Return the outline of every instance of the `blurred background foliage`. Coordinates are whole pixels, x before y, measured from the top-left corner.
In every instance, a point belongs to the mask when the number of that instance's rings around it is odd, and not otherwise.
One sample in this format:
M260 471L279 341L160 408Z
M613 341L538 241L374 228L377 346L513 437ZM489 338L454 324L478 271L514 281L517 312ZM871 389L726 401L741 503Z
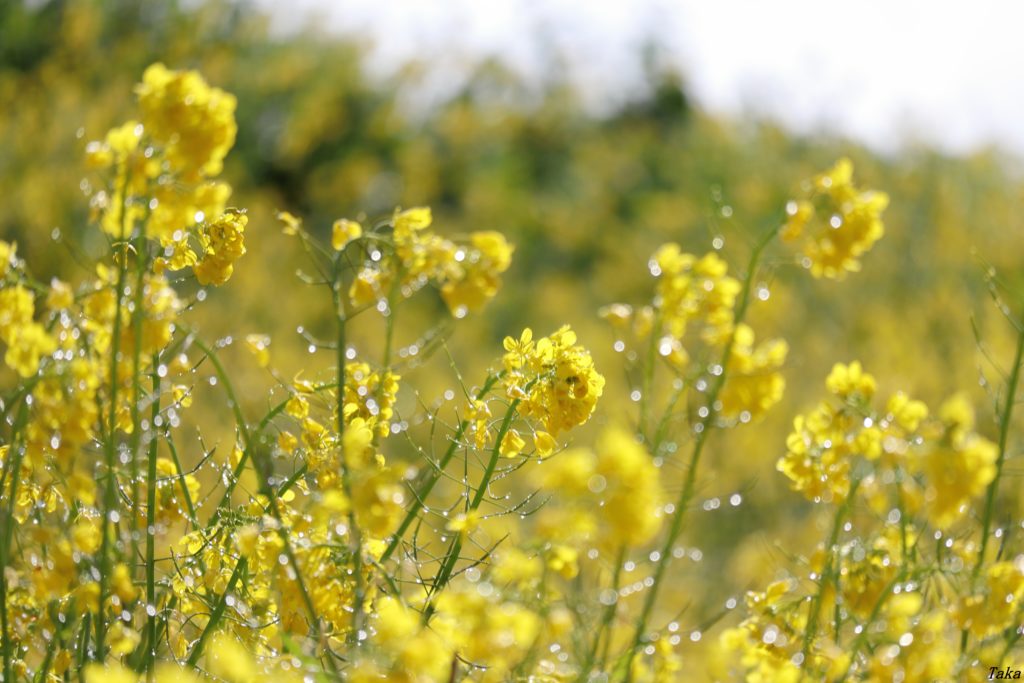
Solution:
M635 414L612 332L595 315L599 306L618 301L641 304L650 298L649 255L664 241L676 241L694 254L709 251L717 237L734 271L741 271L754 236L781 222L784 207L801 182L846 154L854 160L859 184L890 193L886 236L864 260L864 270L840 282L812 280L786 249L775 252L763 281L772 295L753 310L755 328L790 342L787 396L762 425L713 437L699 500L722 499L721 508L693 516L684 543L701 551L679 564L678 592L711 615L728 595L765 581L764 571L789 561L788 550L809 551L822 532L800 497L788 493L774 466L792 416L816 401L831 364L859 357L887 391L905 389L933 405L955 390L963 390L989 416L991 400L978 376L984 366L970 320L996 358L1007 358L1008 333L989 301L983 273L991 265L1021 292L1020 211L1024 190L1015 162L992 149L959 159L918 147L884 158L846 140L794 136L768 121L727 119L704 112L689 99L681 75L651 66L644 96L600 115L586 109L571 82L526 83L497 61L481 62L454 95L426 106L415 101L429 67L429 54L385 80L366 76L367 43L315 30L279 36L258 9L232 2L183 3L130 0L24 2L0 1L0 238L16 241L38 278L82 279L79 253L100 253L103 237L90 222L83 146L134 112L132 88L150 62L200 70L210 82L238 96L239 137L223 176L236 188L232 204L249 208L248 251L230 285L211 294L199 326L207 338L269 333L274 366L286 377L327 367L332 353L310 353L296 325L314 336L329 328L329 301L295 278L306 260L298 243L282 234L274 214L285 209L303 217L311 231L326 237L334 218L387 215L394 206L431 205L443 235L493 228L518 245L503 290L483 315L459 322L447 344L468 386L480 381L498 355L502 338L528 325L543 334L571 322L609 380L599 422L630 422ZM443 352L405 373L421 390L402 400L410 421L459 382ZM399 309L398 343L410 345L445 316L439 300L427 298ZM271 379L237 343L230 361L254 412L266 406ZM373 359L379 324L371 321L356 347ZM668 462L665 486L674 497L680 465ZM1016 501L1006 501L1005 514L1020 514ZM227 430L211 412L209 428ZM723 504L740 491L743 505Z

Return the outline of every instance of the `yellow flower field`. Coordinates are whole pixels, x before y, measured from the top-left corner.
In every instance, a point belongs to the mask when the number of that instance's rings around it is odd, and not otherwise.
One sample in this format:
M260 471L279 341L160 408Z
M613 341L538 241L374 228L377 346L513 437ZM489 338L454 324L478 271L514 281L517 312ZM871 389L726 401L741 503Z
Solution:
M468 91L418 119L405 116L390 88L362 80L358 47L325 37L275 37L247 7L215 3L148 16L142 3L82 3L0 9L9 47L0 49L0 349L0 624L3 681L752 681L980 681L1024 670L1024 519L1017 487L1024 308L1015 207L1022 186L997 158L880 160L856 146L792 140L766 124L753 132L691 109L677 80L665 73L646 102L603 119L575 107L570 91L547 93L533 111ZM480 82L517 87L497 65L482 65ZM103 51L118 58L109 74L91 62ZM144 38L167 34L158 51Z

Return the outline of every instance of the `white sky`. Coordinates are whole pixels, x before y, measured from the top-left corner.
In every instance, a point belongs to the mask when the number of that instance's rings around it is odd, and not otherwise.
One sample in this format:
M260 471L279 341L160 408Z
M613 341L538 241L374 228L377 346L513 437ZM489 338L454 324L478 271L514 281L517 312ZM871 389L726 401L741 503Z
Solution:
M499 54L529 77L542 77L549 65L543 45L554 46L566 56L572 75L584 86L595 104L615 102L636 87L640 66L638 47L653 38L662 48L663 58L682 69L691 96L707 110L736 114L750 112L769 116L800 132L826 131L852 136L884 152L908 142L927 142L957 153L990 143L1024 156L1024 3L1005 1L904 0L841 2L826 0L431 0L256 0L276 13L283 30L314 17L325 30L365 36L374 43L372 67L383 74L405 59L418 58L431 64L436 85L453 84L466 57Z

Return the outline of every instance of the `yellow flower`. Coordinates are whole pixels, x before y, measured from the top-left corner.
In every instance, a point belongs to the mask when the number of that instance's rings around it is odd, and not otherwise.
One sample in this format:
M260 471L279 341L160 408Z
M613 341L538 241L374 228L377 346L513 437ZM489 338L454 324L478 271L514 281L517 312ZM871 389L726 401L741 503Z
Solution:
M332 247L337 251L341 251L351 242L360 238L363 235L362 226L357 222L345 219L340 219L335 221L332 227Z
M641 546L653 539L661 527L664 495L660 482L660 473L649 454L632 434L620 428L612 428L602 431L597 443L595 477L588 481L588 486L602 502L599 511L604 531L602 540L617 548L623 545Z
M16 251L17 247L16 243L12 243L0 240L0 278L4 278L13 266L16 260Z
M966 595L961 597L953 612L954 619L960 628L969 629L974 636L980 639L995 635L1014 625L1020 611L1021 601L1024 597L1024 563L1019 559L1014 562L998 562L988 567L985 573L984 591L980 594Z
M404 237L414 232L428 228L432 222L432 215L430 207L418 207L400 212L396 210L393 220L393 224L396 237Z
M269 365L270 359L269 347L272 339L267 335L255 334L246 335L245 341L248 348L255 356L259 367L265 368Z
M503 438L499 448L500 454L505 457L512 458L519 456L525 446L525 442L515 429L510 429Z
M133 602L138 596L139 592L137 588L133 585L129 571L126 565L122 564L118 564L114 568L111 579L111 585L113 593L117 595L123 605Z
M913 471L923 474L925 482L925 507L931 521L937 528L946 529L965 515L971 502L984 493L996 474L996 461L998 457L997 445L970 430L974 420L973 411L960 395L944 404L939 413L945 417L947 436L938 443L928 446L924 452L911 459L910 464Z
M6 364L24 378L33 376L38 369L41 358L50 354L56 349L56 342L45 330L40 324L30 323L21 326L10 328L7 333L9 345L4 359Z
M367 267L360 270L353 280L349 290L349 297L353 305L357 307L367 306L375 303L380 299L385 297L390 281L390 277L384 275L379 269Z
M50 286L50 290L47 296L46 304L49 309L55 311L62 309L68 308L74 304L74 294L70 285L56 278L52 278Z
M234 264L246 251L244 244L244 230L248 220L244 212L236 210L229 210L213 221L202 226L199 232L199 238L203 248L201 260L193 268L194 274L201 285L222 285L229 279L233 271Z
M548 433L538 429L534 434L534 447L537 454L541 457L548 457L557 449L558 445L556 440Z
M787 221L782 230L783 239L794 240L806 235L803 245L804 261L814 276L841 280L849 272L858 272L861 267L859 257L871 249L884 233L882 214L890 201L885 193L860 190L852 182L853 166L849 159L843 158L832 169L814 179L812 193L809 198L790 202L787 208Z
M844 399L858 396L865 400L870 400L876 390L876 383L874 377L864 372L859 361L854 361L848 365L836 363L826 380L826 387L832 393Z
M512 585L524 590L539 581L542 575L544 565L542 559L537 556L532 556L515 547L502 548L493 560L491 576L493 580L502 585Z
M578 559L578 551L566 545L557 545L551 548L547 561L548 568L567 579L573 579L579 574Z
M302 224L302 219L286 211L279 211L276 216L277 220L283 225L282 230L285 235L292 236L296 235L300 231Z
M237 101L233 95L209 86L199 73L192 71L171 71L159 62L147 68L137 91L145 131L164 147L168 160L173 168L190 181L203 175L210 176L219 174L225 156L234 143L237 131L234 115Z
M447 523L445 528L450 531L458 533L464 536L469 534L477 528L481 519L479 511L475 510L471 510L466 512L459 512Z
M605 378L595 370L590 353L584 348L576 344L576 335L567 325L550 335L533 343L530 329L525 330L518 341L508 336L504 342L506 353L502 359L506 372L503 379L508 394L520 401L519 410L521 414L539 420L544 426L544 430L554 436L573 427L584 424L593 412L603 391Z
M258 668L252 657L245 647L234 638L226 633L216 633L205 649L205 655L207 670L213 675L223 680L235 683L247 683L258 679Z

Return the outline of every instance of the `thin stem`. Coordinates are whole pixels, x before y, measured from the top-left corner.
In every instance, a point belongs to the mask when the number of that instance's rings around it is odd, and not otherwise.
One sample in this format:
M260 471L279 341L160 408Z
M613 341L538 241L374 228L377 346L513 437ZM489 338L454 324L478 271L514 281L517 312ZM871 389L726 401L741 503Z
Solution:
M226 609L227 599L237 583L247 565L247 558L242 557L236 564L225 589L214 608L209 620L192 650L187 661L188 667L195 667L202 652L206 641L218 626Z
M137 268L132 312L133 353L132 358L132 387L131 418L133 427L129 447L130 454L131 518L131 573L134 578L136 571L136 560L139 556L138 547L138 519L137 508L140 497L139 474L139 459L142 437L141 421L140 417L142 392L141 379L142 345L144 314L144 276L148 265L145 234L141 230L134 240Z
M199 523L196 512L195 506L188 488L185 473L183 468L171 433L168 431L165 435L165 442L171 455L182 494L184 500L186 505L188 516L193 528L199 528Z
M520 400L516 398L510 405L504 417L498 432L492 452L480 482L466 511L467 514L474 512L478 509L486 495L501 455L501 445L510 428L517 411ZM461 552L464 534L460 532L455 535L442 566L430 590L430 598L440 592L448 583ZM423 612L423 623L427 624L434 611L432 599Z
M649 411L653 401L652 395L658 336L657 332L660 326L660 316L654 322L649 333L650 338L646 353L642 376L642 384L639 411L639 430L644 439L648 438L646 434Z
M606 661L612 634L610 629L617 609L619 582L626 554L626 546L624 543L619 549L616 556L611 588L616 594L616 599L606 605L591 647L588 652L581 668L579 678L582 680L586 680L594 666L600 646L603 634L608 631L600 661L599 668L603 668Z
M835 579L835 553L843 523L850 508L857 489L860 483L859 479L854 479L844 503L837 508L827 545L825 549L825 561L818 584L818 589L812 599L809 614L802 645L803 663L806 663L814 638L817 634L817 629L826 586Z
M682 530L685 514L695 492L699 462L716 414L715 407L720 393L726 381L735 338L736 329L744 320L749 304L753 280L763 251L779 231L776 227L764 234L752 251L733 320L733 328L722 352L719 364L719 374L715 376L709 389L706 414L699 422L683 486L680 492L665 540L661 548L659 560L655 567L652 585L648 590L639 616L631 646L625 658L625 680L629 681L632 677L632 660L646 635L646 629L662 583L673 548Z
M985 555L989 541L989 533L993 518L997 491L1001 478L1006 454L1011 421L1016 399L1017 390L1022 362L1024 358L1024 328L1018 334L1014 360L1007 386L999 421L999 430L998 455L996 463L996 474L987 489L982 524L982 532L978 556L972 574L972 578L977 578L983 565Z
M365 589L363 571L362 535L357 522L354 503L351 470L344 447L345 419L344 413L346 380L347 346L344 288L340 251L335 258L335 277L332 289L337 326L336 359L337 364L336 377L337 396L336 405L336 421L337 439L341 463L343 491L348 502L348 523L353 547L351 551L355 584L352 625L349 637L350 641L355 641L361 626ZM388 325L385 362L389 362L391 329ZM382 376L381 383L382 388L384 383Z
M144 661L144 670L149 671L155 662L157 646L156 639L157 617L156 606L155 559L157 467L158 443L156 429L156 424L160 409L160 379L158 371L159 363L159 354L152 354L152 391L151 424L153 431L149 442L148 457L146 540L146 587L148 620L147 627L147 637L148 645ZM187 491L187 487L183 485L183 489Z
M9 564L10 547L15 526L14 513L17 497L17 490L20 479L19 472L24 454L24 449L19 440L20 432L27 418L28 410L28 402L22 401L13 429L11 442L4 465L4 480L10 472L11 488L3 520L4 524L0 541L0 642L2 640L4 681L12 680L12 656L11 652L12 640L9 636L9 629L7 609L7 575L6 568Z
M103 661L105 654L106 621L104 609L109 590L109 577L111 570L112 535L116 533L116 528L110 528L115 522L114 518L117 513L118 501L116 490L116 443L118 384L118 366L120 353L121 315L127 270L126 253L119 260L119 270L116 287L116 300L110 351L110 387L107 440L105 446L106 474L103 517L101 528L103 533L101 547L99 588L99 609L96 621L96 661Z
M408 529L416 519L430 493L443 474L447 466L457 451L462 437L469 424L469 420L462 420L457 427L446 452L419 488L410 504L405 516L379 560L381 564L387 561L397 548ZM476 396L476 400L482 400L490 391L501 376L500 373L489 377Z

